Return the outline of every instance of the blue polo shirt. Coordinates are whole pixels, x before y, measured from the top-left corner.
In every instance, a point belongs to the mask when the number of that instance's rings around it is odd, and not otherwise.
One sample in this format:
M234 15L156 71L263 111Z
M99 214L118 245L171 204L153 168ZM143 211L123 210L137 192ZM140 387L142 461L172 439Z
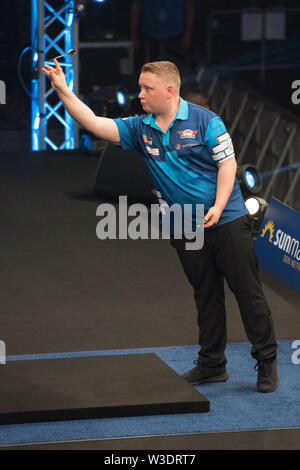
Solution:
M234 151L231 139L221 118L208 109L186 101L180 98L180 104L176 115L165 134L159 127L153 114L141 115L115 119L119 131L122 150L136 149L144 158L151 172L156 191L160 192L162 198L170 206L178 202L183 208L183 204L204 204L204 215L214 203L216 198L218 163L234 157ZM231 221L248 213L236 178L233 190L218 222L214 227Z

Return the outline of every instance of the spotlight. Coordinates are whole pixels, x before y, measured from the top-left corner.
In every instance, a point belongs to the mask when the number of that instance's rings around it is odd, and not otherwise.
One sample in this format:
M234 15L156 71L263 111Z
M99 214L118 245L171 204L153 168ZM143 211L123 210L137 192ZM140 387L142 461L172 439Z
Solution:
M237 180L240 186L243 196L248 196L251 194L258 194L262 187L262 179L261 175L255 166L250 164L246 164L237 168Z
M130 102L132 98L129 94L126 88L121 85L117 85L115 91L115 99L120 108L124 110L128 110L130 106Z
M75 10L78 16L82 16L86 14L86 0L75 0Z
M256 196L252 196L245 200L245 204L249 213L250 217L257 220L262 218L265 212L268 205L266 201L265 200L261 198Z
M116 98L117 102L121 107L125 105L126 101L125 95L120 91L117 91L116 94Z
M114 86L110 85L105 87L97 87L95 86L93 91L89 93L84 102L94 111L96 115L108 117L120 116L120 109L122 110L122 114L124 113L128 113L130 109L131 102L134 97L130 95L126 88L122 85L118 85Z

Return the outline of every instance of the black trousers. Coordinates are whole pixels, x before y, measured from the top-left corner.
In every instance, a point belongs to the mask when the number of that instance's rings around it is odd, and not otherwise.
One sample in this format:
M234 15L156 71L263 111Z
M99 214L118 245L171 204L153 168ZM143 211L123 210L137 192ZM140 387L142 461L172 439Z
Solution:
M194 296L198 313L199 339L200 348L199 355L199 360L204 367L214 367L226 365L225 351L227 340L226 317L224 287L224 278L237 301L245 330L248 338L252 345L251 354L257 360L272 360L276 358L277 346L271 313L263 292L258 272L258 266L250 224L248 216L244 216L233 221L204 231L204 247L199 250L185 250L185 239L176 239L171 236L171 244L176 249L186 275L194 290Z

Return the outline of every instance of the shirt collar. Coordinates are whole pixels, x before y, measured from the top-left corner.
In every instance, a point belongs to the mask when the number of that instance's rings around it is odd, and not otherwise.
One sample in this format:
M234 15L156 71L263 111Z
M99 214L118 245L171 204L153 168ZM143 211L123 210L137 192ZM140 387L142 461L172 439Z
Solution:
M187 120L188 118L188 103L180 97L179 107L176 115L174 120L178 119L183 120ZM149 113L143 120L144 123L154 127L156 119L155 117L156 116L151 113Z
M183 120L187 120L188 118L188 105L187 101L183 100L180 96L180 102L178 110L175 118L178 119Z

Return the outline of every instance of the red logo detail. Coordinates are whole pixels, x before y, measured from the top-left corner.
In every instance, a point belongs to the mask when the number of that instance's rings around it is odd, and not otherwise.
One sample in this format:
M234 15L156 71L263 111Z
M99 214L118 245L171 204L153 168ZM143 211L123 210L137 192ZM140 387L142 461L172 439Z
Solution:
M198 132L198 130L185 129L184 131L178 131L178 134L179 132L181 138L183 139L184 138L195 138L195 136Z
M157 148L151 148L148 146L146 146L146 148L147 152L153 155L158 156L159 154L159 149Z

